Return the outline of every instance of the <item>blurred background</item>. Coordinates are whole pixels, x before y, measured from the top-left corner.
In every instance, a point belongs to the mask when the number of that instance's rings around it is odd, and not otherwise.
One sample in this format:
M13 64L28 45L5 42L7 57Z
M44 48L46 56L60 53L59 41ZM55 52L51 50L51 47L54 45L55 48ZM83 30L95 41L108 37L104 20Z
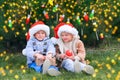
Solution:
M21 52L22 49L25 48L26 42L26 37L28 30L33 23L40 20L42 21L50 27L51 31L50 37L53 37L54 35L54 28L57 24L61 22L65 22L72 23L79 31L80 38L84 43L86 47L99 47L102 43L102 46L110 46L111 42L112 43L120 44L120 0L0 0L0 51L4 50L4 49L11 52Z

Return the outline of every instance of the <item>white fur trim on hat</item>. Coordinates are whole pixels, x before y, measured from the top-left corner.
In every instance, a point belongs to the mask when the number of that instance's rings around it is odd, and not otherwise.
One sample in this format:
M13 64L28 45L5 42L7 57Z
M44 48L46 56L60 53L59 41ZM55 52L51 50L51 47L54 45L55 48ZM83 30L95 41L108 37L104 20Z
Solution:
M77 29L68 25L64 25L60 27L58 31L58 34L59 38L62 32L67 32L73 34L74 36L78 36L78 32Z
M48 26L44 24L41 24L34 26L31 28L30 27L29 34L30 32L30 37L34 37L34 34L40 30L42 30L46 32L46 34L47 38L50 34L50 30Z

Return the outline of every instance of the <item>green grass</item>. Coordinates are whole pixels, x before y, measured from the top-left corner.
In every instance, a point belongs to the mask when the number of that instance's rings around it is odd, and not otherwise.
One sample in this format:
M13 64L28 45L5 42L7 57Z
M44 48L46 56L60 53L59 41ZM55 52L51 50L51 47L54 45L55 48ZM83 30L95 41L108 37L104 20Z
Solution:
M108 51L108 47L106 50L106 48L102 49L98 48L100 49L95 50L97 49L87 49L87 56L86 58L95 69L95 74L93 75L88 75L84 73L78 73L80 74L64 71L66 70L61 69L62 75L56 77L52 77L48 75L43 75L39 73L37 73L33 70L32 69L28 69L26 66L26 57L21 54L22 53L18 54L19 53L15 54L3 52L0 53L0 79L3 80L120 80L120 50L118 49L111 49L110 47ZM19 78L15 78L16 75ZM26 72L23 72L24 71Z

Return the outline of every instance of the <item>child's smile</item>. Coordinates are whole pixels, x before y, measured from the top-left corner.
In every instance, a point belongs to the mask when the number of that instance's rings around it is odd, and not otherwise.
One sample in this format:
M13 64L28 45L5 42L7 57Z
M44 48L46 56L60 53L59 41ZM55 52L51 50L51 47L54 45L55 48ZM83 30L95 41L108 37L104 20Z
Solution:
M62 32L61 35L61 39L62 37L63 42L68 42L72 41L73 37L74 36L70 33L66 32Z

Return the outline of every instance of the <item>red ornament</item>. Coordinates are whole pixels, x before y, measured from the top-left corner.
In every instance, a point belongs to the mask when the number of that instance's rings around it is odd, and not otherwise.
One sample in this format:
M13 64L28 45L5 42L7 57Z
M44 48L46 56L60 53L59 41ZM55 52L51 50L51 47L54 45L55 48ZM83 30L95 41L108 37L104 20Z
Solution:
M89 17L85 12L84 14L84 19L87 23L89 21Z
M26 20L26 24L28 24L30 21L30 16L29 14Z
M49 19L49 16L47 12L43 11L44 15L46 19Z
M73 55L72 51L68 50L67 50L65 54L70 57L71 56Z
M26 36L26 37L27 42L30 38L30 36L29 31Z
M60 22L62 22L65 16L64 14L60 16L59 21Z
M100 33L100 39L103 40L104 38L104 34L102 33Z

